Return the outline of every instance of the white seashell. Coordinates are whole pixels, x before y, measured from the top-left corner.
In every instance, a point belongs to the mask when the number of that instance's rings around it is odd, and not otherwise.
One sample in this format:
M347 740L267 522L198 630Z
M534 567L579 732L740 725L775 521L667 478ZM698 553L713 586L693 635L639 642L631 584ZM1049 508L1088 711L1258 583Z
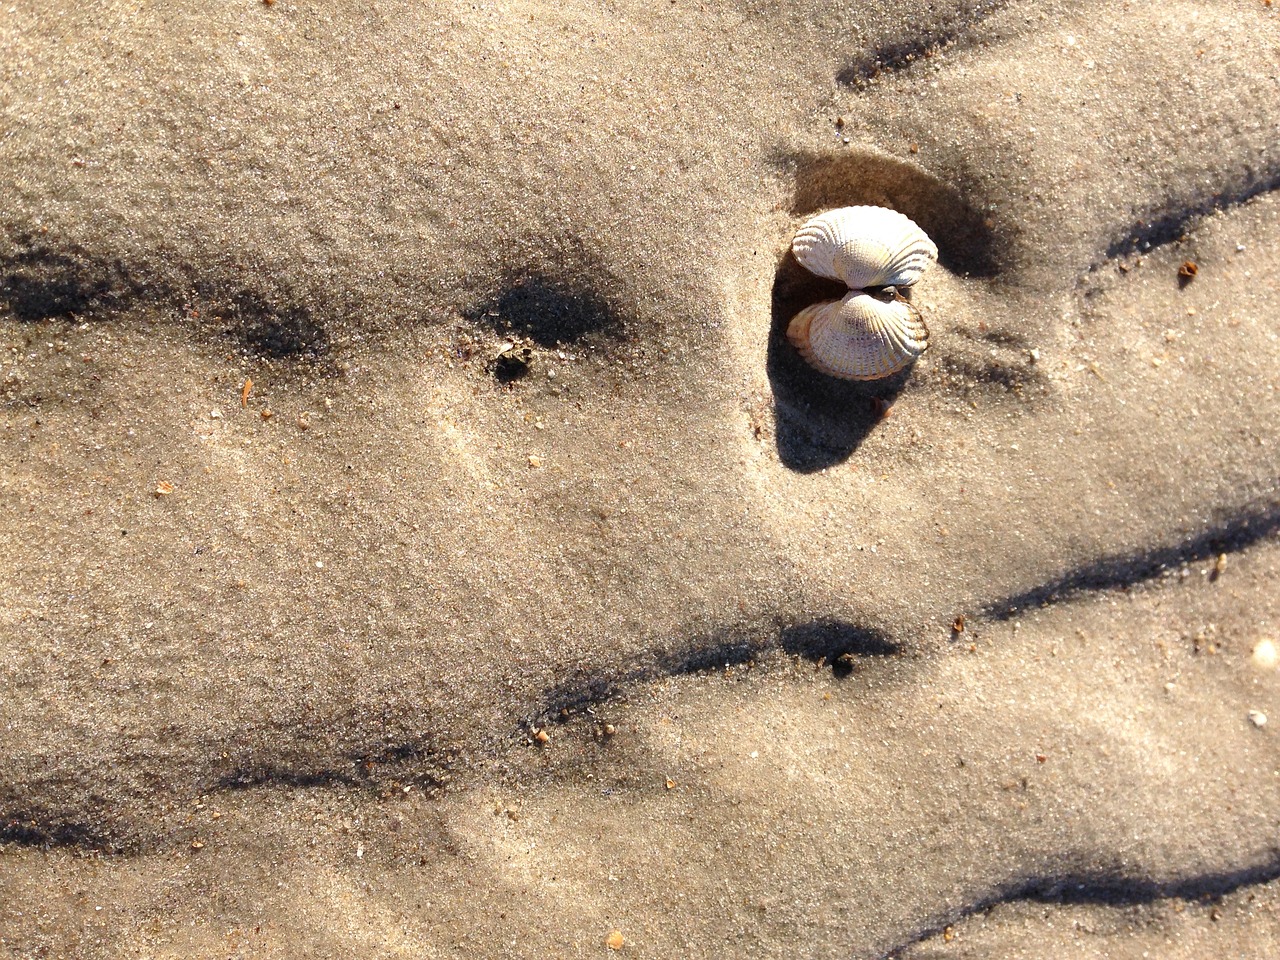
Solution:
M811 365L827 375L850 380L872 380L889 376L905 368L926 350L928 342L928 330L919 312L899 296L888 302L856 289L839 301L824 301L802 310L790 321L786 336Z
M855 206L836 209L813 217L802 226L793 240L792 248L797 261L812 273L842 281L852 289L886 286L912 286L937 258L937 248L921 228L903 214L887 208L872 206Z

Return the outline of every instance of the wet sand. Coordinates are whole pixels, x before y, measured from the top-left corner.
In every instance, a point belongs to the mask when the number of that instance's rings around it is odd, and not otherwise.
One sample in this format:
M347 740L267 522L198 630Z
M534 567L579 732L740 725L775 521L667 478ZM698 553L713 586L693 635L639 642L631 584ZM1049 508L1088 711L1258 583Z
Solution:
M1280 155L1280 11L1261 0L1150 4L1087 2L714 3L241 3L23 4L0 13L0 642L0 943L15 957L677 956L690 957L1270 957L1280 952L1280 678L1264 644L1280 642ZM786 252L794 230L813 211L862 202L901 209L932 235L940 260L912 292L931 330L930 350L905 378L853 386L814 374L782 336L790 316L823 293Z

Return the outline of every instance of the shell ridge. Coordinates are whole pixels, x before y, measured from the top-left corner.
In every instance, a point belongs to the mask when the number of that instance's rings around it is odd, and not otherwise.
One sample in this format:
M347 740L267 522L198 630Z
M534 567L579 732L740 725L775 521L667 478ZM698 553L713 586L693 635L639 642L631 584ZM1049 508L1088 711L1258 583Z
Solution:
M937 248L918 225L901 213L881 207L856 206L837 209L815 216L801 226L792 243L793 254L805 268L819 275L843 281L852 289L892 285L908 286L914 283L937 258Z
M842 378L863 380L876 379L898 372L919 356L927 345L927 331L914 308L904 301L884 302L861 290L854 290L839 301L827 301L809 306L797 314L788 326L787 337L813 366L825 373Z

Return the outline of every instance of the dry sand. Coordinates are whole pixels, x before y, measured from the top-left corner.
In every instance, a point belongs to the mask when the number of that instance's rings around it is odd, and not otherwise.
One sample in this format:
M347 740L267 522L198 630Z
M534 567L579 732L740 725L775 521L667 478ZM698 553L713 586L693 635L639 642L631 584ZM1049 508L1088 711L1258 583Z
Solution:
M1280 677L1253 649L1280 636L1280 10L1264 0L1137 2L712 1L19 3L0 9L0 942L15 957L590 957L683 957L1277 957L1280 947ZM869 388L824 380L797 359L780 330L820 289L784 253L797 224L813 210L862 201L900 208L932 233L942 256L914 293L932 329L932 349L905 380Z

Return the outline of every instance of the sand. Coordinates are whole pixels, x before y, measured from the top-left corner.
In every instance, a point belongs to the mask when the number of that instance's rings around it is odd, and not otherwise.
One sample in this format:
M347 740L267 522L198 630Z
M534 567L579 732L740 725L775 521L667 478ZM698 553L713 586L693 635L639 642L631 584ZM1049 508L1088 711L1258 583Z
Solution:
M0 10L0 946L16 957L588 957L932 957L1274 957L1280 950L1280 675L1254 647L1280 638L1280 80L1280 10L1261 0L1174 2L563 2L78 4L48 0ZM810 212L855 202L889 205L916 219L940 246L940 261L912 293L932 331L930 352L893 383L851 386L814 374L781 336L789 317L822 291L786 254L791 235Z

